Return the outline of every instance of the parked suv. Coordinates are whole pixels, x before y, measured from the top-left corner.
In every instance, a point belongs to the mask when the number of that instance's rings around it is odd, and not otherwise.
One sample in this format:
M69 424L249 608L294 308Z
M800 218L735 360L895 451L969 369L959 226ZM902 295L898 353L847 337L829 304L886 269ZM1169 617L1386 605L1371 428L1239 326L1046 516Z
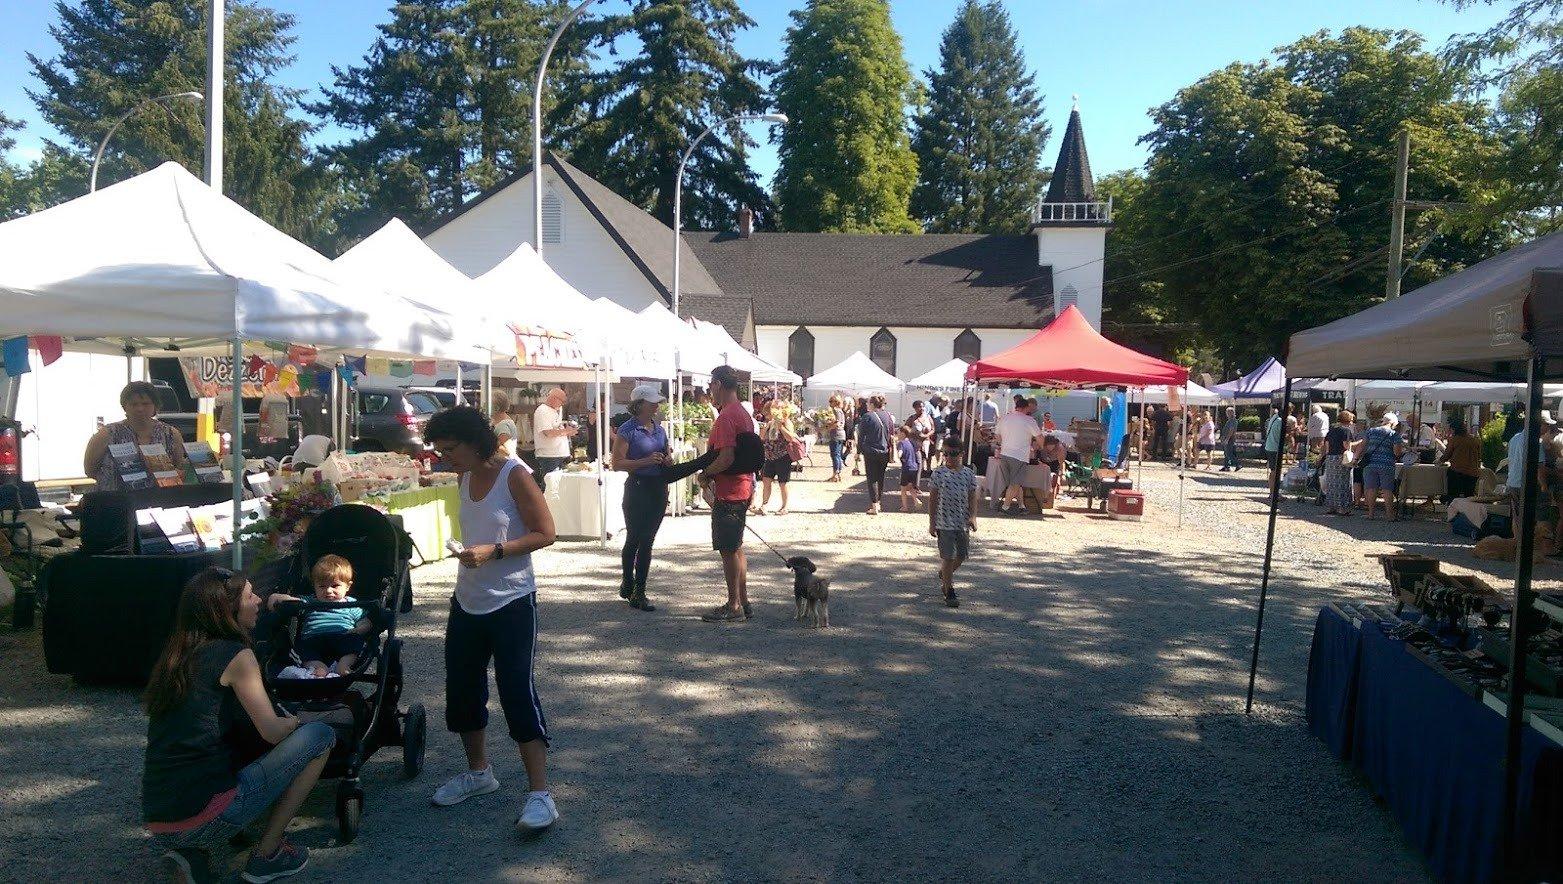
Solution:
M361 386L356 391L356 410L352 446L354 451L378 451L397 452L416 457L424 453L423 429L430 417L443 408L434 394L427 391L394 387L375 387Z

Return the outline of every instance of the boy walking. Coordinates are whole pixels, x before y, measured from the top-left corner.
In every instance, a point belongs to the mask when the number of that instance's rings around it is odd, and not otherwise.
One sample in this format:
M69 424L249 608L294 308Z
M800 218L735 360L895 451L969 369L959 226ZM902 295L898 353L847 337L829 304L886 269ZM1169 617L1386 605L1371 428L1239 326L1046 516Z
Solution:
M953 582L954 573L968 556L970 531L976 531L977 480L972 468L961 463L961 450L957 440L946 440L941 465L933 471L930 480L932 488L929 501L930 535L937 537L941 564L940 571L941 589L946 605L953 608L959 605Z

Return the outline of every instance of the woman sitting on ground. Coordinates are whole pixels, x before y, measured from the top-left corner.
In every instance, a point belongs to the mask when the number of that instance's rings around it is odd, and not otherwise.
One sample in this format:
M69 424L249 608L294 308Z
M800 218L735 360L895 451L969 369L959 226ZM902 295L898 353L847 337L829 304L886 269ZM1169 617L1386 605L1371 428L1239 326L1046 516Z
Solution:
M220 847L270 807L264 831L244 868L245 880L268 881L297 873L306 866L308 850L288 844L283 833L320 776L335 738L332 728L323 722L306 723L277 713L263 685L260 665L248 642L261 602L243 576L220 568L207 568L188 581L179 600L174 629L152 674L145 695L149 716L142 799L144 824L164 851L164 868L175 881L206 880L209 850ZM245 718L273 749L235 773L235 760L225 739L233 725L245 725Z

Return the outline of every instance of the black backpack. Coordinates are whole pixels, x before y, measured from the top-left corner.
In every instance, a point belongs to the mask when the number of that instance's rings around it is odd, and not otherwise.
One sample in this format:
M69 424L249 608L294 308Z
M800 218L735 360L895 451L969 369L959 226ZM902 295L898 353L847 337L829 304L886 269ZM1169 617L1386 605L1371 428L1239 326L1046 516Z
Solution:
M738 474L759 472L763 468L765 460L764 444L757 433L746 432L737 434L735 445L735 456L733 465L724 473L728 474Z

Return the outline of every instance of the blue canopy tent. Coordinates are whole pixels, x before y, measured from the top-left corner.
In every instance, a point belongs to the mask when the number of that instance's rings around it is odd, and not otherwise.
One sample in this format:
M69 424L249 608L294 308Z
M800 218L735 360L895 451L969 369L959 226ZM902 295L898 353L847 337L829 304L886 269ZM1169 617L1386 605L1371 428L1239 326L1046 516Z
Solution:
M1286 368L1273 357L1267 357L1263 363L1247 374L1235 380L1212 386L1211 390L1228 400L1261 402L1268 403L1276 392L1282 389L1286 381Z

